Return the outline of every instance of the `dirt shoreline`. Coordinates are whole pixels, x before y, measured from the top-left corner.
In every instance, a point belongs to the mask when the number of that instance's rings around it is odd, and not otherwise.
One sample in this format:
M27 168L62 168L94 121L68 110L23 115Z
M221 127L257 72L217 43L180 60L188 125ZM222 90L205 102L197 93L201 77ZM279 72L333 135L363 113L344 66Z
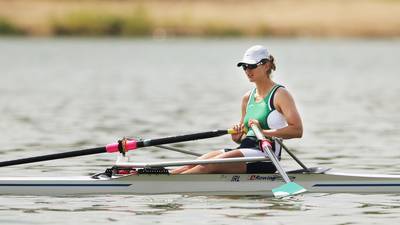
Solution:
M92 0L0 0L0 34L5 32L1 32L1 24L6 24L23 34L35 36L74 35L120 35L133 36L137 35L174 36L275 36L346 37L400 37L400 0L250 0L246 1L236 0L221 0L217 1L207 0L149 0L145 1L133 0L118 1ZM140 28L145 29L140 34L134 31ZM111 23L107 26L101 24L102 23ZM136 17L138 13L143 15Z

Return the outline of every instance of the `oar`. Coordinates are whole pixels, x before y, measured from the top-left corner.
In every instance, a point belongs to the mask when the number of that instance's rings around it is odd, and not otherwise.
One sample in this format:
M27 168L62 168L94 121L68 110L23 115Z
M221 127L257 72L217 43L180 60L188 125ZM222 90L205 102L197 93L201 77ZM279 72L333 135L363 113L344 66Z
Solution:
M270 143L268 141L260 130L257 125L253 124L251 127L255 134L258 140L261 141L261 145L265 154L266 154L273 163L277 169L279 173L286 183L286 184L283 185L274 189L272 189L272 191L275 197L285 197L291 195L299 194L307 191L306 190L306 189L296 183L291 181L287 174L281 166L275 154L272 152Z
M183 135L167 137L155 139L147 139L138 141L134 140L126 140L126 139L101 147L92 148L79 150L60 153L44 155L40 156L25 158L14 160L0 162L0 167L38 162L65 158L81 156L103 153L121 152L122 153L139 148L144 147L183 142L216 137L228 134L234 133L235 130L229 129L227 130L216 130Z

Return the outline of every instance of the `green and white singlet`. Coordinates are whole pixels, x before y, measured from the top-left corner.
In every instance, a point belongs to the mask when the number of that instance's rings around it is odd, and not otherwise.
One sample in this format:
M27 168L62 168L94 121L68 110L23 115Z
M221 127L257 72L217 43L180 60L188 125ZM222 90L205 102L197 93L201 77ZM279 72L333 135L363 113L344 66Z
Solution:
M265 156L264 152L259 149L259 145L256 138L254 133L248 126L248 121L251 119L255 119L259 121L263 129L277 129L282 128L287 126L287 122L282 114L276 110L273 104L274 95L279 87L284 87L280 85L274 85L270 92L268 94L262 101L256 102L255 97L256 89L252 89L246 109L246 114L244 120L245 127L248 131L245 138L241 142L240 146L235 149L225 149L221 152L228 152L234 150L239 150L244 157L261 157ZM272 162L255 162L253 163L247 163L246 169L246 173L274 173L276 169ZM281 151L281 147L278 142L275 141L272 145L273 150L276 156L280 158Z
M244 119L244 123L245 129L249 132L247 132L246 136L255 136L254 132L249 128L248 123L250 119L258 120L262 129L279 129L287 126L287 122L281 113L276 110L273 103L275 94L278 88L284 87L280 85L274 85L273 87L264 99L256 103L255 97L256 89L255 87L251 92L246 109L246 114Z
M287 122L283 115L275 109L273 102L276 91L283 86L279 85L274 85L271 90L263 100L256 102L255 97L256 89L254 88L251 92L246 109L246 114L244 120L244 126L247 131L246 137L243 141L250 142L247 140L256 140L255 135L252 129L248 125L249 119L254 119L258 120L262 129L279 129L287 126ZM264 153L257 148L251 147L247 147L242 141L242 145L239 148L245 157L252 157L263 156ZM279 157L281 152L281 147L278 142L274 142L272 145L274 153Z

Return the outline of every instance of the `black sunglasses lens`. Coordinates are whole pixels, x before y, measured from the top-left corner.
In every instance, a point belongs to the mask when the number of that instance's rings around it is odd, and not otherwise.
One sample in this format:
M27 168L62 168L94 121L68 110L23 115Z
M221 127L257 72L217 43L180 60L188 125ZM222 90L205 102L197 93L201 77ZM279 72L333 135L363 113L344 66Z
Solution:
M250 70L257 68L257 65L255 64L243 64L242 66L243 70L251 69Z
M254 69L258 66L255 64L243 64L242 66L243 70L250 69Z

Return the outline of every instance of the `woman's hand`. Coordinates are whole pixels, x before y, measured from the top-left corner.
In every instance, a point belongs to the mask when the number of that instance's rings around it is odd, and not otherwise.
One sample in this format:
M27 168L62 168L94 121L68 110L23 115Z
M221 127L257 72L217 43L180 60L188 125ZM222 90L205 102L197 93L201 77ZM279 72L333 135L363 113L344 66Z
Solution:
M235 134L231 134L232 138L233 141L237 143L240 143L241 141L241 137L243 136L244 132L244 124L236 124L234 125L233 125L232 129L236 132Z
M248 123L249 128L251 128L252 125L256 125L260 130L262 130L261 126L258 120L252 119L250 119Z

